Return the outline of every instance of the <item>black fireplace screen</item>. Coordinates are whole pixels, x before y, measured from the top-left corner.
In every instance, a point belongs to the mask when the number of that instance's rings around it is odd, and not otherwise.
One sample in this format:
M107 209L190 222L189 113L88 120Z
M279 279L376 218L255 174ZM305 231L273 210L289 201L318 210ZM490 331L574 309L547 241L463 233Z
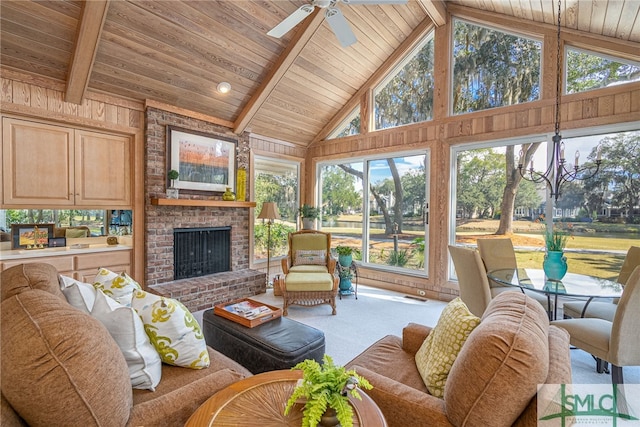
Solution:
M231 226L223 227L197 228L186 228L174 229L174 280L202 276L219 272L230 271L231 263Z

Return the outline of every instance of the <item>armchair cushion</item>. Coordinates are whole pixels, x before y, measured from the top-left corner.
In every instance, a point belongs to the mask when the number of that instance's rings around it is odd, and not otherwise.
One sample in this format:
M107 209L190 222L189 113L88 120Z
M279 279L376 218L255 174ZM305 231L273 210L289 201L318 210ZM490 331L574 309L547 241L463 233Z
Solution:
M427 337L415 356L417 368L429 391L434 397L444 397L445 384L450 370L459 352L470 334L480 322L480 318L472 314L462 300L458 297L447 304L442 313L435 327Z
M332 290L334 281L333 280L333 276L328 273L310 272L306 272L302 273L298 272L290 272L285 279L285 286L287 291L328 291Z
M328 269L326 265L295 265L297 266L292 266L289 270L289 272L296 272L301 273L305 272L307 273L311 272L320 273L328 273Z
M294 260L294 266L303 265L322 265L326 266L326 250L296 250Z

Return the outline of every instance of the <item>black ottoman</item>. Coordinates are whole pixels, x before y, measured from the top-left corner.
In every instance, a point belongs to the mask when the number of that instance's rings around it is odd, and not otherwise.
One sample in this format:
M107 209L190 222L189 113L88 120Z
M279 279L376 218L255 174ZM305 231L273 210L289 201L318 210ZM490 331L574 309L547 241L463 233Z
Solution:
M252 328L249 328L220 316L214 314L214 309L203 312L203 327L206 344L241 364L254 374L275 370L289 369L305 359L313 359L321 363L325 352L325 337L322 331L287 318L281 317Z

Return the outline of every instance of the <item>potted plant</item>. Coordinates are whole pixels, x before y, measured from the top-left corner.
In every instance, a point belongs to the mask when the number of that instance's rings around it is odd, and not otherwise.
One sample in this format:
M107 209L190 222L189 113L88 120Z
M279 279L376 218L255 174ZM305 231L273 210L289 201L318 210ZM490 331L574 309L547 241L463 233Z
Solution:
M544 257L543 268L548 279L557 280L561 280L567 272L567 261L564 252L569 236L567 232L553 228L549 231L548 229L544 232L545 240L546 253Z
M168 177L171 181L171 185L167 190L167 198L172 199L178 199L179 195L179 189L175 188L175 180L179 178L179 173L177 170L171 169L168 173Z
M339 286L340 291L345 293L351 291L352 284L351 279L353 278L353 274L349 268L339 268L338 274L340 279Z
M356 248L354 248L347 246L338 245L336 248L336 251L338 255L338 260L341 266L349 268L350 267L353 259L353 254L357 255L361 252Z
M330 356L324 355L322 365L311 359L304 360L292 368L303 371L303 378L296 387L287 402L284 414L287 415L300 398L304 400L302 427L315 427L320 423L320 425L335 425L339 424L343 427L353 427L353 410L348 400L348 395L361 400L357 387L371 389L372 385L364 378L360 376L353 370L347 370L342 366L336 366ZM334 418L333 422L320 421L328 418Z
M315 221L320 215L320 211L318 208L305 204L299 208L298 212L302 220L303 225L303 229L315 229Z

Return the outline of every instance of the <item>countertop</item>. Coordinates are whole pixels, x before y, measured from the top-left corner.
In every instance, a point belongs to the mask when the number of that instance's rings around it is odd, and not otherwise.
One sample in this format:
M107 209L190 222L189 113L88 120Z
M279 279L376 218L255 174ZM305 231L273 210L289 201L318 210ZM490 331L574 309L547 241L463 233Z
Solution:
M30 258L73 255L114 251L131 250L132 246L123 244L113 245L108 245L105 243L100 243L96 244L89 244L89 246L85 248L79 248L75 249L69 246L55 248L35 249L26 250L28 249L4 250L0 251L0 260L12 260Z

